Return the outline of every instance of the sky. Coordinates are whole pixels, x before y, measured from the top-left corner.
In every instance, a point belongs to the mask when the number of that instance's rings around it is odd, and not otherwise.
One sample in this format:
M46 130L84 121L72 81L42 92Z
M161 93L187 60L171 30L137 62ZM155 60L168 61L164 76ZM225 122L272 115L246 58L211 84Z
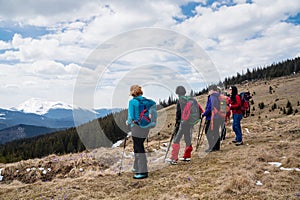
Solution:
M174 91L177 85L183 85L189 90L199 91L208 85L253 68L267 66L274 63L300 56L300 0L284 0L199 0L195 1L183 0L167 0L163 1L145 0L134 1L130 0L117 1L93 0L74 1L70 0L26 0L14 0L8 1L0 0L0 108L15 107L31 98L38 98L50 101L59 101L80 106L95 108L126 107L128 105L130 85L138 84L143 87L144 95L157 100L164 99L171 95L175 96Z

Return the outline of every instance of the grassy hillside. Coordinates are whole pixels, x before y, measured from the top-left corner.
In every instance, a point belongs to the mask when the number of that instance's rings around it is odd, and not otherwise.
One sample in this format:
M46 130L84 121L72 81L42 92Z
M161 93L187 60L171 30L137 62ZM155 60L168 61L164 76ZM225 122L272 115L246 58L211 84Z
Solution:
M192 162L171 166L163 162L166 147L174 125L175 105L162 109L159 113L159 124L150 135L148 149L149 178L144 180L134 180L130 171L133 161L131 140L129 140L123 162L122 175L118 176L121 155L123 150L122 145L118 148L110 149L102 148L77 154L70 154L59 156L54 154L41 159L35 159L8 164L1 164L3 180L0 184L0 199L167 199L300 199L300 113L295 111L300 109L300 97L299 93L300 77L297 73L295 76L283 77L265 81L258 81L242 85L238 85L239 91L249 91L253 95L252 116L242 119L242 125L244 140L244 145L238 147L231 143L234 138L234 134L229 123L227 138L221 145L221 151L208 153L203 152L207 147L206 138L201 145L199 151L192 151ZM292 107L293 111L291 115L284 114L284 107L287 111L288 100ZM206 94L198 97L201 105L205 106ZM196 144L197 125L194 131L193 146ZM282 166L276 167L270 162L280 162ZM260 103L264 103L264 109L259 108ZM184 148L183 142L180 150ZM270 93L270 85L273 89Z

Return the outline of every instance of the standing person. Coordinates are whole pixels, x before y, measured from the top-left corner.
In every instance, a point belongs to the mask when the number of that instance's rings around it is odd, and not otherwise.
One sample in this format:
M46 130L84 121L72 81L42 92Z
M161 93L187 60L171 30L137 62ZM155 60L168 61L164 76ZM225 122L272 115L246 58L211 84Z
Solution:
M126 124L130 125L132 134L134 152L134 156L135 158L133 167L132 172L137 173L132 177L135 179L140 179L147 178L148 176L147 158L146 155L144 145L145 140L148 136L149 132L149 128L144 128L140 127L138 122L140 119L140 102L144 99L143 94L143 92L141 86L137 85L132 85L130 88L130 94L133 98L129 101L128 112L128 118L126 122Z
M236 136L234 141L231 142L235 143L238 146L243 144L242 133L240 122L242 120L243 116L243 114L241 108L241 100L239 95L238 94L238 90L236 86L232 86L229 88L230 100L230 108L232 111L233 122L232 126L233 130L234 131Z
M216 151L220 150L220 128L223 123L224 125L224 118L220 115L218 111L220 111L220 102L219 98L220 94L216 85L212 85L208 87L208 89L209 93L206 105L205 111L202 115L206 117L205 128L205 133L208 141L209 147L205 151L205 152L209 152Z
M184 161L189 161L191 157L191 153L193 149L191 142L192 138L192 129L194 125L194 123L189 123L188 121L184 121L183 118L183 113L186 105L191 98L185 96L186 92L185 88L182 86L178 86L176 89L175 93L177 94L179 98L177 102L176 109L176 122L175 127L179 127L178 131L174 139L174 141L172 145L172 149L171 156L169 160L170 164L177 164L178 159L178 155L180 147L180 141L183 135L185 142L186 146L184 151L183 160ZM203 112L202 108L194 98L193 100L196 105L196 109L199 109L194 113L199 113L193 118L199 121L200 117ZM191 109L189 113L192 113Z

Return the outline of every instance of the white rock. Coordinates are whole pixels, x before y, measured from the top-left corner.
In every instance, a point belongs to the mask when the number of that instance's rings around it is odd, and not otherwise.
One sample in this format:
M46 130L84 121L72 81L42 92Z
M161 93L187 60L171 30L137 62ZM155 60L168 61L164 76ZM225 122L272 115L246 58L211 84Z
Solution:
M47 171L45 170L44 169L42 173L44 174L47 174Z
M27 168L26 171L28 172L32 169L29 168Z
M270 172L268 171L264 171L264 174L270 174Z
M41 171L43 171L45 169L41 167L41 168L38 169Z
M80 168L79 171L82 172L84 171L83 168Z

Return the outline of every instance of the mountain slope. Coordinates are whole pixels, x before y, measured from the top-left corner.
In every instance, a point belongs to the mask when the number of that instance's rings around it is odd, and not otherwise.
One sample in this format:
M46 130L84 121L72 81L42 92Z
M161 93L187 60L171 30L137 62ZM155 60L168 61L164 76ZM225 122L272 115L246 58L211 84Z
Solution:
M244 85L237 85L240 91L249 89L251 93L256 93L253 97L254 104L252 105L255 109L250 117L242 119L242 125L245 144L238 147L230 142L235 138L230 123L227 127L227 139L221 144L221 151L205 154L208 141L204 140L198 152L192 151L192 162L181 162L174 166L163 163L164 152L174 125L175 107L174 105L159 111L159 129L159 135L153 129L149 139L148 150L149 178L144 180L134 180L130 171L133 163L132 140L128 140L125 152L121 176L118 175L123 149L122 145L118 148L102 148L87 152L60 156L56 155L51 155L41 159L33 159L5 165L0 163L3 179L0 192L1 199L87 199L299 199L300 171L300 116L299 112L291 115L282 114L281 107L286 107L287 101L291 101L294 110L300 109L297 103L300 99L299 93L296 92L300 83L300 76L284 77L266 81L258 81ZM198 124L193 131L193 145L195 145L198 128ZM206 95L198 97L201 105L205 105ZM266 106L262 109L258 108L258 104L263 102ZM269 86L275 87L275 92L269 93ZM272 111L272 104L277 103L277 108ZM280 167L274 166L272 162L281 163ZM181 154L185 146L181 143Z

